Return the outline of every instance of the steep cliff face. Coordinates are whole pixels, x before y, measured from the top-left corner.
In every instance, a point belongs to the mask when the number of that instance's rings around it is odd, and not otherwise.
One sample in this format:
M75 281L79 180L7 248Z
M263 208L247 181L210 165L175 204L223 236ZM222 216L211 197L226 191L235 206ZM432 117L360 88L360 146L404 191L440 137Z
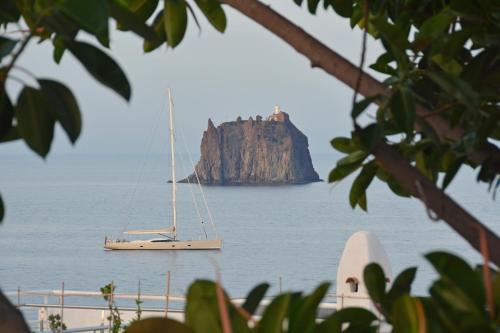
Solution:
M237 121L223 123L216 128L211 120L208 121L208 127L203 136L201 146L201 157L195 168L201 183L211 185L247 185L270 184L299 184L320 181L318 174L314 170L308 147L307 137L294 126L285 112L276 112L265 121L258 115L256 120L251 119L243 121L239 117ZM189 181L195 181L195 174L188 176ZM187 178L180 182L187 182Z

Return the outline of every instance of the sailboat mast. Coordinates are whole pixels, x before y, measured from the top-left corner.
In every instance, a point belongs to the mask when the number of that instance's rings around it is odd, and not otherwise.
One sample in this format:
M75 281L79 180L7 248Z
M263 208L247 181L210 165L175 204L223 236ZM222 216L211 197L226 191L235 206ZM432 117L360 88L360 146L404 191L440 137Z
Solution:
M172 203L173 225L173 232L174 240L176 237L176 226L177 222L176 201L176 190L175 155L174 131L173 126L173 105L170 87L168 90L169 106L169 125L170 133L171 155L171 161L172 183Z

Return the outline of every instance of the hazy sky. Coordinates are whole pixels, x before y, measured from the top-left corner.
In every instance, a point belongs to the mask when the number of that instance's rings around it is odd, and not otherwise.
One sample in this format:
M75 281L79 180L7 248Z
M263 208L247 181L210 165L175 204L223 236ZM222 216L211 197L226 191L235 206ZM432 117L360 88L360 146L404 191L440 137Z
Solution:
M41 77L58 78L74 90L82 110L84 125L82 135L73 148L59 127L50 154L131 154L149 152L149 137L153 127L157 124L160 139L154 138L153 152L159 152L167 147L162 141L166 137L167 127L165 88L171 87L174 95L176 127L183 130L190 152L198 152L202 134L210 116L216 125L222 122L234 120L240 115L244 118L270 114L277 103L291 116L291 120L308 136L312 153L331 152L329 140L336 135L349 133L351 126L349 115L352 91L320 69L311 69L309 62L284 42L239 13L225 6L229 26L224 34L217 33L200 14L202 29L200 34L191 18L185 40L174 50L164 47L148 54L143 53L141 40L130 33L112 32L111 53L125 71L132 85L132 99L128 104L113 92L97 83L69 53L65 54L59 66L52 61L52 45L31 43L19 63ZM290 0L268 1L272 7L352 61L358 64L361 39L359 30L351 30L348 21L338 16L330 9L327 13L321 9L316 16L309 14L306 8L299 8ZM1 144L1 153L29 152L24 143ZM370 42L367 64L376 57L381 48L374 42ZM15 96L21 85L11 80L8 88ZM85 40L89 36L79 36Z

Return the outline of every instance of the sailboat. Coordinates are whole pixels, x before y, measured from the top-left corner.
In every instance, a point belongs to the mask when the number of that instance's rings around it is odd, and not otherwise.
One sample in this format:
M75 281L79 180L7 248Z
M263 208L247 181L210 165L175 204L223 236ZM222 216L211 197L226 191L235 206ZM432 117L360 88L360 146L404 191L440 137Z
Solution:
M171 183L172 189L172 224L164 228L157 229L135 230L124 231L124 234L131 235L157 235L160 237L142 240L115 240L105 237L104 248L110 250L220 250L222 246L222 241L216 234L214 239L188 240L181 240L177 238L177 218L176 195L177 188L176 179L175 154L175 147L173 121L173 103L170 89L168 89L169 113L170 144L171 156L171 165L172 179Z

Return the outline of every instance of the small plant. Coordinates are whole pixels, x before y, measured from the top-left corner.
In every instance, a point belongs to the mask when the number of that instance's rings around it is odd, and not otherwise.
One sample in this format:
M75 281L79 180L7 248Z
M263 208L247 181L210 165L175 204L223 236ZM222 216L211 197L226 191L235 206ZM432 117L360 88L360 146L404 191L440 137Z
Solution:
M136 316L137 320L139 320L141 319L142 311L142 307L143 301L138 298L135 301L137 309L136 312Z
M62 322L61 317L59 314L54 314L56 315L51 314L48 318L49 322L49 326L52 333L57 333L67 329L66 325Z
M115 333L119 333L121 328L122 322L121 316L119 311L114 301L113 295L115 290L115 287L112 281L112 283L106 285L100 289L103 296L104 300L108 302L108 307L110 314L107 318L109 322L109 328L110 332Z
M136 313L136 317L131 319L129 323L128 324L123 326L123 330L126 331L128 327L129 327L136 322L141 320L142 311L142 307L143 301L138 297L135 301L136 306L137 308Z

